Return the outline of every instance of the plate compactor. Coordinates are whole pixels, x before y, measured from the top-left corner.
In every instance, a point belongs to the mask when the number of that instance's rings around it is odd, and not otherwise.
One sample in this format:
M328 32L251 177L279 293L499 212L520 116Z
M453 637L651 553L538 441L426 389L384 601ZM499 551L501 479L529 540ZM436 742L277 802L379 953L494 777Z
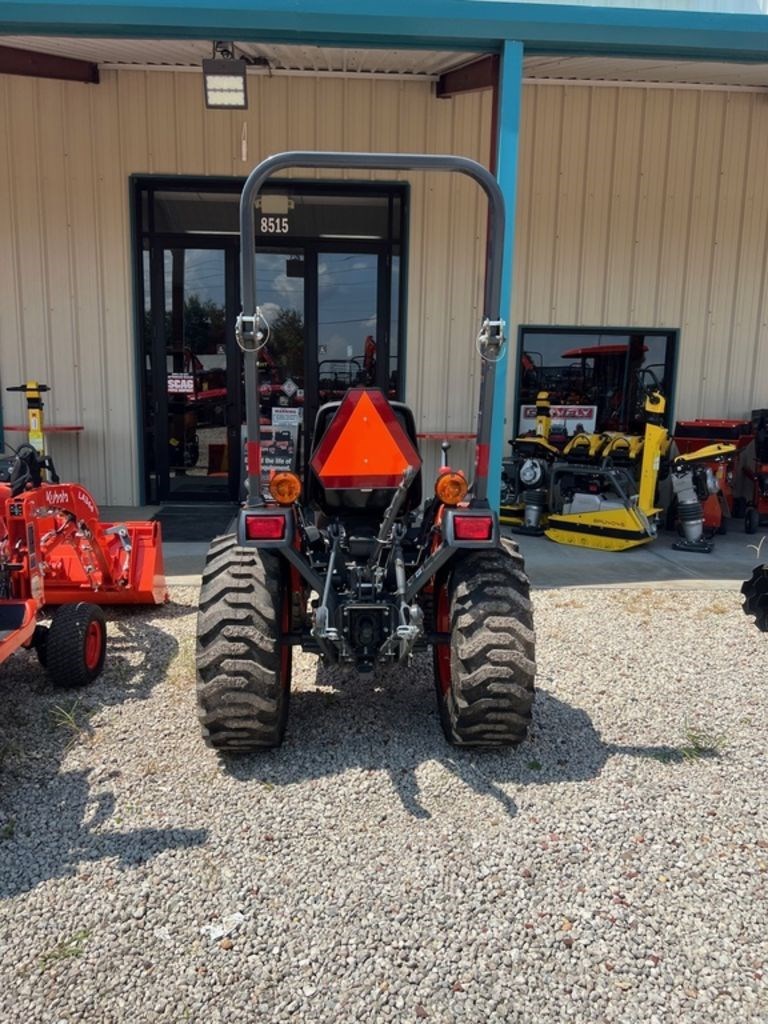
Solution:
M20 649L35 649L54 686L79 686L91 681L102 671L106 646L106 627L101 605L154 604L167 600L158 523L131 522L118 524L101 523L94 497L80 485L60 482L50 457L40 454L31 444L23 444L12 458L0 459L0 664ZM52 611L51 623L47 627L40 620Z
M431 646L439 712L446 738L455 745L502 746L522 741L531 718L535 672L532 609L523 561L514 544L500 538L498 518L486 499L495 369L504 342L499 310L504 213L502 196L494 177L475 161L455 156L391 154L285 153L268 158L252 171L243 189L240 210L243 312L238 319L238 341L244 352L246 381L248 497L238 517L236 533L212 541L203 575L198 622L197 653L198 710L205 742L220 751L249 751L281 744L286 726L294 645L363 674L410 661L413 653ZM284 470L271 475L265 495L262 484L257 350L265 344L262 312L256 304L254 205L263 184L275 173L295 167L456 172L470 176L484 189L490 203L489 248L483 323L477 341L482 367L474 477L471 486L463 472L443 464L426 500L422 500L423 473L412 410L374 388L352 387L342 399L321 406L314 421L309 461L302 476Z

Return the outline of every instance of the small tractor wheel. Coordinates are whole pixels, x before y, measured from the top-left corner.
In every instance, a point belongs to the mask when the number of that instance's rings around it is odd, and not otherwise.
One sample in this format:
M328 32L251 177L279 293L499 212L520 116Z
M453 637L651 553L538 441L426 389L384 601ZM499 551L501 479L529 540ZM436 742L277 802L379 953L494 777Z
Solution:
M252 548L238 546L234 534L214 538L210 546L202 579L197 628L197 702L203 737L207 745L221 751L246 752L280 745L286 728L292 663L292 646L283 638L291 630L291 594L287 569L280 556Z
M749 616L754 616L757 627L762 631L768 631L768 566L763 565L755 567L750 578L742 584L741 592L744 597L743 610Z
M750 506L745 511L744 525L745 533L750 534L756 533L760 523L760 517L757 508Z
M34 631L31 644L37 655L39 662L43 668L47 668L47 644L49 627L42 625L37 625Z
M521 556L513 543L504 538L501 549L457 555L450 574L437 591L435 602L435 625L439 633L450 633L450 643L437 644L433 647L435 680L441 721L447 740L457 746L506 746L519 743L525 738L532 716L535 670L535 639L528 581Z
M104 614L100 607L86 602L60 606L56 611L46 634L37 634L36 646L39 660L46 670L53 686L60 688L72 688L87 685L99 676L103 667L106 651L106 624Z

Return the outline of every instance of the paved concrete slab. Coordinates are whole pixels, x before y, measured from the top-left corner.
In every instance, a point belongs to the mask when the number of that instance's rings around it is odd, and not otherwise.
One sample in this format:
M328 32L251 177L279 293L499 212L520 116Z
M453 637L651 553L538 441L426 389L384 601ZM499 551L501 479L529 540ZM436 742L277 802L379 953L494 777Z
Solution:
M558 544L544 537L514 536L526 561L526 567L533 585L538 588L570 586L641 585L670 585L699 588L705 586L735 588L751 574L752 568L761 560L768 561L768 544L763 546L762 560L757 552L763 534L745 535L742 522L736 520L730 534L716 537L714 551L709 554L676 551L672 546L677 535L664 531L655 541L640 547L612 553Z

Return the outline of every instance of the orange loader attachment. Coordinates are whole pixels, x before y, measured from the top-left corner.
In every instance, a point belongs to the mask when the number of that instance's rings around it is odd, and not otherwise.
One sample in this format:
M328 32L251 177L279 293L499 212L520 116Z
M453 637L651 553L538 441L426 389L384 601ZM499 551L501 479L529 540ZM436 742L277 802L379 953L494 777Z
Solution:
M0 510L8 535L8 551L25 552L31 570L39 569L43 581L44 595L41 603L52 606L87 600L100 605L161 604L168 600L163 561L160 524L155 522L130 522L114 524L101 522L98 507L91 494L82 485L67 483L42 483L5 500Z

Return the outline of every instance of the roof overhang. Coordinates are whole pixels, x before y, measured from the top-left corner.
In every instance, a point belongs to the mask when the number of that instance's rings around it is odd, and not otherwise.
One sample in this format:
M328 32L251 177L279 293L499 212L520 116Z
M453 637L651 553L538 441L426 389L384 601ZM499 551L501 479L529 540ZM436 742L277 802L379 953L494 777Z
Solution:
M360 0L301 0L287 4L282 0L171 0L130 4L122 0L18 0L0 4L0 34L172 39L229 39L316 45L497 51L504 39L521 41L528 53L566 54L571 53L625 55L709 60L768 61L768 22L765 15L720 13L491 0L388 0L387 5L362 4Z
M438 96L449 97L459 93L491 87L498 71L499 55L455 50L379 49L260 43L232 39L236 54L257 62L248 68L248 74L364 78L436 83ZM201 72L202 61L213 53L210 40L173 40L28 36L1 38L0 43L0 73L23 74L96 82L100 71L148 71ZM527 55L524 60L524 83L531 84L571 85L578 84L767 91L768 87L768 63L678 60L597 56Z

